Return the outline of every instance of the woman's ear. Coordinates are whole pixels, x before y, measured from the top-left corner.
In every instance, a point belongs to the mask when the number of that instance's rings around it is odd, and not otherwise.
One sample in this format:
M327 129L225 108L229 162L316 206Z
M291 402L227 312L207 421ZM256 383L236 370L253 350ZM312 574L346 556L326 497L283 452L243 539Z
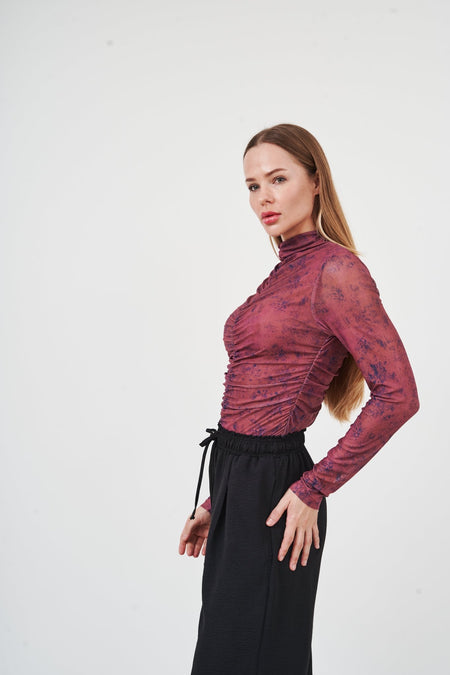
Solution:
M314 192L315 195L319 194L320 190L320 181L318 172L317 169L312 178L315 187Z

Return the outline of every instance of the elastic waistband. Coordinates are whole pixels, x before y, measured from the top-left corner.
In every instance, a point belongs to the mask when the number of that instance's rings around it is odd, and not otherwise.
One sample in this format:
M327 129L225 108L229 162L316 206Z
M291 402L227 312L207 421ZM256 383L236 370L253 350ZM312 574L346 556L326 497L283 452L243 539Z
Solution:
M225 428L219 422L216 428L207 428L206 430L209 434L199 445L204 448L201 463L194 503L194 508L189 519L194 519L199 497L206 456L208 448L212 441L213 447L217 443L219 447L224 448L228 451L235 454L253 454L257 455L266 454L282 454L288 452L300 451L304 448L304 435L305 429L287 434L283 436L262 436L242 434Z
M304 446L305 434L305 429L298 431L292 432L283 436L276 436L266 435L262 436L243 434L225 428L218 422L217 439L219 445L237 454L274 454L297 451Z

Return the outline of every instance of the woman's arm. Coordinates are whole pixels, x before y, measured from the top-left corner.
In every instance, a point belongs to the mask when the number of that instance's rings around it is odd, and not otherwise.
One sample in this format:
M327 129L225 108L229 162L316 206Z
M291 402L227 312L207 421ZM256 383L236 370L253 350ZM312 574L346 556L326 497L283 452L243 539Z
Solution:
M334 256L326 262L318 279L312 297L312 309L318 323L324 330L337 337L355 359L369 387L371 394L370 398L346 433L321 461L289 487L308 506L318 509L323 498L338 489L368 462L388 440L420 408L414 376L405 349L395 328L384 309L376 285L367 268L357 256L349 252Z

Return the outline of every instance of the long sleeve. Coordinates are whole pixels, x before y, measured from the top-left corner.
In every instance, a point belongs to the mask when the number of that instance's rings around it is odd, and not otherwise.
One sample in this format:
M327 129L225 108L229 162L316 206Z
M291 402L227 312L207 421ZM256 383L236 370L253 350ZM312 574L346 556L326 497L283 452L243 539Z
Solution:
M207 511L211 512L211 500L210 496L199 506L201 506L207 510Z
M351 253L344 256L333 256L325 262L318 277L311 300L313 313L320 327L331 336L335 336L354 357L367 383L371 393L370 398L346 433L321 461L289 487L305 503L313 508L319 509L322 498L337 490L368 462L388 440L420 407L413 373L405 349L395 328L384 309L376 285L364 263Z

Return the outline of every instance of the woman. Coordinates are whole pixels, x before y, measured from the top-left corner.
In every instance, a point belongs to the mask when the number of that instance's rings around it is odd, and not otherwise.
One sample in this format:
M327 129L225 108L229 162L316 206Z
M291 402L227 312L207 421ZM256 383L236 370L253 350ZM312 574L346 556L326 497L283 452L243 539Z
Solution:
M375 282L356 253L354 243L335 191L328 162L318 141L303 128L285 123L260 131L249 142L244 154L244 170L252 207L281 259L255 292L225 322L224 339L229 359L218 429L207 429L194 510L180 535L179 554L205 555L202 585L202 603L192 675L312 675L311 646L314 605L326 528L326 497L352 477L419 408L416 386L408 358L398 333L383 308ZM370 398L346 433L319 463L314 464L304 445L304 430L314 422L323 401L338 420L348 420L349 414L362 400L365 379L370 390ZM212 441L209 469L210 497L196 509L206 451Z

